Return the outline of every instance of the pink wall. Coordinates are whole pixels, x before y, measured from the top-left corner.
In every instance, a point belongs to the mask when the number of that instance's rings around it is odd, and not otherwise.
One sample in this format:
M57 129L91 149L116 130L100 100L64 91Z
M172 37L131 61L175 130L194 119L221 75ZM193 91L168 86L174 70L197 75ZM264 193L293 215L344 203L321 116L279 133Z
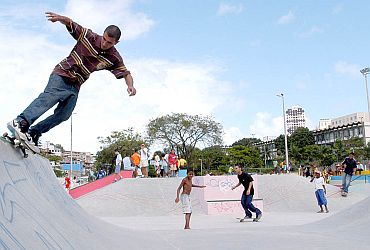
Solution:
M101 179L99 179L93 182L89 183L86 184L70 190L69 193L71 197L75 199L80 197L81 196L100 188L104 187L112 183L113 182L115 177L113 173L110 175L105 177ZM120 172L120 175L124 178L132 178L132 171L130 170L124 170Z
M240 203L240 201L244 188L242 185L235 189L231 190L232 187L236 185L239 181L238 180L237 175L227 175L225 176L197 176L193 178L193 184L198 185L204 185L207 187L202 189L196 188L192 189L192 194L193 200L200 203L203 210L208 214L237 214L239 215L245 213ZM257 175L253 175L254 183L253 187L255 191L253 204L257 207L262 211L263 209L263 201L258 199L258 180Z

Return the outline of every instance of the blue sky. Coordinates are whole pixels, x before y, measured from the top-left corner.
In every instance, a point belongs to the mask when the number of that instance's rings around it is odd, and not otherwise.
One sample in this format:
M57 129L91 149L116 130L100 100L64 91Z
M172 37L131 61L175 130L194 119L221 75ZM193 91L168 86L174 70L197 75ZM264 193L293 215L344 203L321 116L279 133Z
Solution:
M286 107L300 105L305 109L309 128L315 128L320 118L332 118L356 112L367 111L367 106L364 79L359 70L370 65L367 47L370 41L368 33L370 8L367 1L268 1L161 1L143 0L139 1L119 0L19 1L1 0L0 13L0 51L3 59L0 63L2 73L0 78L2 107L0 111L0 117L4 124L1 128L5 130L5 124L23 110L44 88L51 70L58 62L69 54L74 42L61 23L47 23L44 12L48 10L68 16L82 25L100 34L107 25L114 23L123 29L123 39L117 46L133 75L138 92L137 96L129 98L125 92L124 84L105 71L96 73L82 86L74 120L74 144L76 150L95 152L99 146L96 136L108 136L111 131L132 126L141 133L148 119L174 112L211 115L225 127L225 145L245 137L277 136L283 133L283 125L281 101L275 94L284 92ZM69 122L65 122L41 138L59 144L69 149Z

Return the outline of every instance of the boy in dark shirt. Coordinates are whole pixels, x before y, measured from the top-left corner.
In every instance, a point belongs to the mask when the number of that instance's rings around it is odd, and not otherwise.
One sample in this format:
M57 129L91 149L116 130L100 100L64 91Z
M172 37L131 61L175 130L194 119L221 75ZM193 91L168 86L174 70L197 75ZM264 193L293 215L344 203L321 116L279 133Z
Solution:
M245 189L242 195L241 200L242 207L243 207L245 211L245 218L240 220L243 221L246 219L251 219L252 217L252 212L256 213L256 218L252 221L259 221L262 216L262 212L252 204L253 197L254 193L253 182L253 178L247 173L243 172L240 166L235 166L234 169L238 177L239 181L239 183L231 189L233 190L242 184L243 185Z
M351 180L352 176L356 171L357 165L356 160L352 157L354 157L354 153L350 153L349 155L350 156L345 158L341 165L344 167L345 167L344 172L342 178L342 196L347 196L348 192L348 190Z

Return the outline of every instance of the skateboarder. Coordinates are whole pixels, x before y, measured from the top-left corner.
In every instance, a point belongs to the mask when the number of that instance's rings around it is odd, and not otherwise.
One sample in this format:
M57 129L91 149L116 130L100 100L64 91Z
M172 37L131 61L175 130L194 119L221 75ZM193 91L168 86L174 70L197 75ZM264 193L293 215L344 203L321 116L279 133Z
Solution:
M187 175L182 181L179 186L177 190L177 196L175 200L177 204L180 200L179 195L182 187L183 190L181 196L181 201L183 212L185 215L185 225L184 229L190 229L190 220L192 212L192 210L190 196L191 191L192 187L204 188L207 186L201 186L192 184L192 179L194 175L193 169L189 169Z
M356 161L354 158L354 153L350 153L348 157L345 158L341 165L344 167L345 167L342 177L342 196L347 196L348 192L348 188L349 188L352 176L356 171L357 166Z
M321 175L321 172L317 170L315 172L315 176L311 178L311 181L309 182L313 182L315 185L315 193L318 204L320 207L320 211L318 211L318 213L322 213L324 212L323 207L324 204L325 208L325 212L328 213L329 211L327 205L327 200L325 196L326 194L325 180L324 179Z
M68 120L71 115L76 104L81 85L87 80L92 72L105 69L114 74L117 79L124 78L126 83L129 96L136 95L136 90L133 85L133 79L130 73L126 68L122 59L119 53L114 46L118 43L121 35L120 29L116 25L111 25L106 28L102 36L95 33L88 29L81 26L69 18L52 12L46 12L47 19L52 22L59 22L66 26L67 30L77 42L71 51L70 55L57 64L51 74L47 85L44 91L20 114L16 118L7 124L8 128L24 140L31 141L37 146L39 138L42 134L48 131L62 122ZM43 114L56 104L58 104L53 114L37 124L31 127L32 124Z
M238 187L238 186L243 185L245 189L242 195L241 200L242 207L244 208L245 212L245 217L241 221L245 219L251 219L252 217L252 212L256 213L256 218L252 221L257 221L261 219L262 215L262 212L252 204L253 196L254 195L253 180L252 176L245 172L243 172L240 166L236 165L234 168L235 173L236 173L239 180L239 182L236 186L232 187L232 191L233 190Z

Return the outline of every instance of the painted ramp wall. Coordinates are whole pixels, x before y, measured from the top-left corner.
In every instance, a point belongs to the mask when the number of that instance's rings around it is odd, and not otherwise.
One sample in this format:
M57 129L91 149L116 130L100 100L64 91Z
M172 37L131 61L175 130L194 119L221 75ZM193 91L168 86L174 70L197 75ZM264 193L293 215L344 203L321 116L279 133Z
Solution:
M120 228L104 222L86 213L65 191L57 180L48 161L39 155L30 154L28 158L23 158L23 154L1 138L0 146L0 249L124 249L151 249L160 235L146 236L148 240L140 243L140 248L136 244L140 240L139 235L136 231ZM161 249L170 249L166 244L162 243Z

